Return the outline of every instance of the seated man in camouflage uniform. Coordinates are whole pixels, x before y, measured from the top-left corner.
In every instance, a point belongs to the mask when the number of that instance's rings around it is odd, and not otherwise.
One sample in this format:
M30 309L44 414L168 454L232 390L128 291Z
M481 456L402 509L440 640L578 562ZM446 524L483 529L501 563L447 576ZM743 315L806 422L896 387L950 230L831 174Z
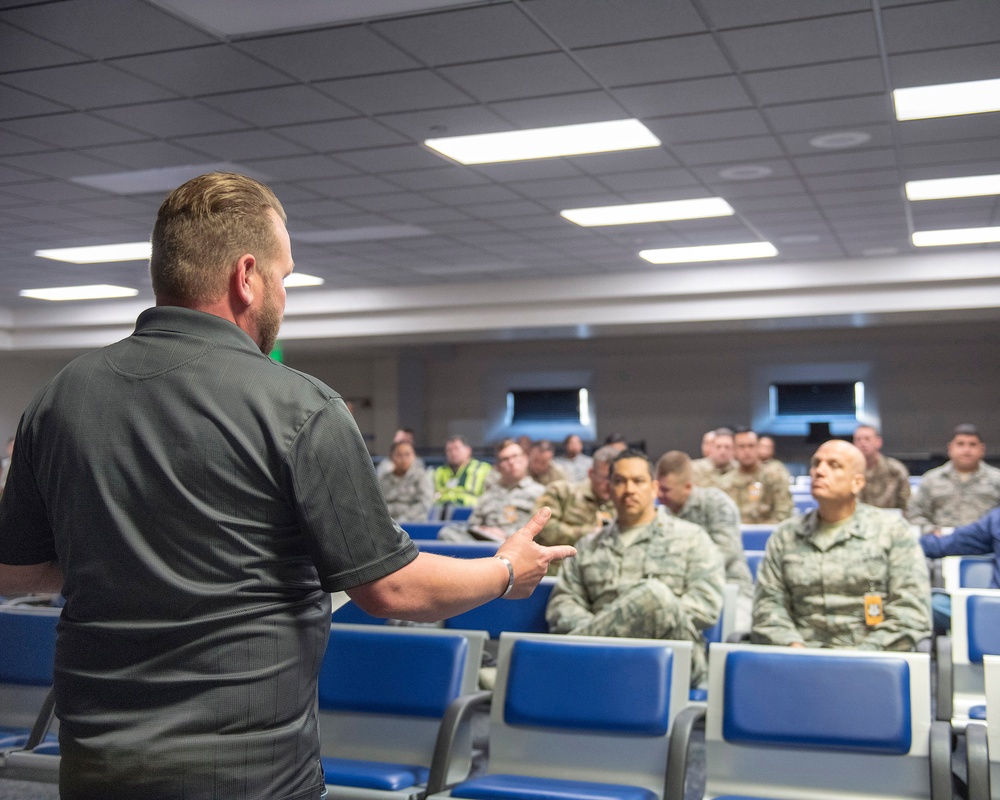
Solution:
M694 484L701 487L713 486L717 488L724 488L724 483L736 468L738 463L733 458L734 448L733 430L726 428L719 428L715 432L711 445L711 452L708 457L696 460L692 465L692 476Z
M612 463L612 493L618 519L614 524L577 542L578 556L561 569L546 610L546 617L551 633L691 640L694 644L692 656L692 686L702 682L706 674L705 644L702 631L716 622L721 611L724 576L722 558L709 536L699 526L671 517L655 506L656 485L651 461L639 450L624 450Z
M691 460L684 452L674 450L664 454L656 463L656 476L659 502L676 517L699 526L708 533L723 557L726 582L738 584L739 592L736 612L735 629L744 631L750 630L753 593L753 581L743 548L738 507L726 493L714 487L697 487L693 485L691 475Z
M855 428L852 441L866 459L865 484L859 496L859 501L876 507L906 509L911 493L908 470L901 462L881 454L883 443L882 437L874 427L869 425L862 425Z
M720 486L735 502L740 512L740 519L743 524L756 524L780 522L792 516L794 506L791 496L787 474L784 470L768 469L762 466L756 433L749 430L738 430L734 436L734 447L738 468L729 472Z
M970 424L962 424L955 427L947 450L949 463L924 473L916 493L911 499L906 514L911 523L920 527L922 534L928 534L946 527L960 527L974 522L1000 503L1000 470L983 462L986 450L977 428Z
M612 446L606 445L595 451L587 479L579 482L556 481L548 485L545 492L536 503L536 509L549 506L552 516L535 539L540 543L552 544L557 543L571 544L586 535L597 531L614 519L615 513L612 497L610 475L611 463L620 451Z
M803 517L782 522L768 540L765 557L758 571L753 617L752 642L763 644L820 647L850 647L864 649L911 650L931 632L929 576L923 554L905 521L887 511L858 503L856 498L864 484L865 458L857 448L844 441L828 441L818 449L811 462L812 493L819 507Z
M528 475L528 458L520 444L513 440L505 440L498 449L496 467L499 478L481 496L467 523L457 523L443 527L438 534L439 539L451 541L490 540L503 542L531 518L536 501L545 489Z
M388 460L391 466L390 470L378 476L380 487L391 517L398 521L418 521L427 519L428 513L434 501L434 493L432 476L422 465L418 464L412 444L404 439L393 443Z

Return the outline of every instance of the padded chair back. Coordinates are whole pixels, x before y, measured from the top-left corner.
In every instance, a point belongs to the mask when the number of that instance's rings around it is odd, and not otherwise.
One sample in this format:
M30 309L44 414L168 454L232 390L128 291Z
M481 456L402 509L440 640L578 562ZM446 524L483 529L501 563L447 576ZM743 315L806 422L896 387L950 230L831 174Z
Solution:
M476 690L485 634L478 631L446 631L439 629L362 626L334 624L319 675L319 720L322 755L369 762L373 761L430 767L442 716L453 699ZM471 738L465 735L459 743L458 769L467 771L471 758Z
M993 556L949 556L941 559L942 585L947 592L959 588L978 589L991 589L993 566Z
M983 658L985 654L1000 655L1000 590L976 589L956 589L951 592L951 634L952 722L961 729L971 716L981 717L981 708L985 703L983 668Z
M439 531L448 523L443 521L415 522L407 522L399 522L400 527L414 540L427 539L436 539Z
M639 786L663 797L670 729L677 712L686 706L690 675L691 642L619 638L505 633L500 638L497 679L491 711L488 773Z
M764 556L764 550L752 550L744 552L754 581L756 581L758 570Z
M706 738L706 797L733 794L767 797L861 797L926 798L931 796L930 743L930 657L923 653L873 653L854 650L822 651L730 644L711 646ZM950 763L941 768L950 772Z
M479 558L493 556L500 546L500 542L482 542L478 541L472 542L455 542L436 540L423 539L414 541L420 551L452 557L465 558Z
M453 521L467 521L470 517L473 510L473 506L449 506L446 515L446 519Z
M0 735L17 731L29 732L52 684L56 638L56 626L62 609L21 605L17 606L0 606Z
M715 624L703 631L706 643L719 642L724 642L735 629L736 606L738 601L739 585L732 583L725 583L723 593L723 607L719 617Z
M545 611L548 600L556 581L556 577L544 577L529 598L514 600L498 598L474 609L446 620L444 624L446 629L478 630L486 632L491 639L498 639L503 632L548 633L548 628L545 618Z
M989 751L989 769L991 793L992 800L1000 800L1000 656L988 655L984 657L984 670L986 701L987 735Z
M757 550L761 551L765 550L767 541L776 526L772 524L743 524L741 527L741 536L744 551L751 550Z

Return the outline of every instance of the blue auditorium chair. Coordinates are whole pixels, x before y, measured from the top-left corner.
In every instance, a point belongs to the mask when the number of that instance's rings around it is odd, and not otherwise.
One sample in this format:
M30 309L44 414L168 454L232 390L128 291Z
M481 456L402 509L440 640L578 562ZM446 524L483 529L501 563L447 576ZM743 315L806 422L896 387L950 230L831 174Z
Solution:
M437 786L444 786L466 775L471 764L470 710L486 704L490 694L477 691L478 673L485 635L477 631L444 631L440 629L333 625L319 676L319 720L322 759L329 797L399 800L422 798L432 772ZM454 777L434 768L435 752L446 714L450 713L448 735L441 740L451 743ZM437 760L443 764L443 748Z
M985 702L983 668L983 655L1000 655L1000 590L976 589L956 589L951 592L951 631L949 636L938 636L936 641L937 679L937 718L950 723L955 731L963 731L970 720L983 719L985 715Z
M426 522L403 522L399 523L401 528L414 540L423 539L436 539L439 531L449 523L442 521L430 521Z
M435 539L420 539L415 541L418 548L422 551L446 556L464 558L477 558L494 556L501 543L482 541L456 542L443 541Z
M57 622L62 609L26 605L0 606L0 751L23 746L52 685Z
M768 539L776 526L773 524L744 524L740 526L741 528L741 536L744 551L751 550L764 550Z
M1000 656L988 655L983 657L986 700L986 723L971 722L966 729L966 744L968 787L968 800L998 800L1000 796Z
M849 798L900 798L952 800L950 737L948 725L930 719L930 654L842 650L799 649L722 643L711 647L709 674L709 697L705 731L705 798L810 798L814 800L845 800Z
M473 506L449 506L446 512L446 519L450 521L467 521L470 517L473 510Z
M502 598L498 598L471 610L446 620L443 626L450 629L477 630L485 631L491 639L498 639L503 632L548 633L548 628L545 618L545 609L552 590L556 582L556 577L544 577L529 598L513 600Z
M992 581L993 556L948 556L941 559L942 587L947 591L960 588L979 589L989 589Z
M744 551L750 571L755 582L756 580L759 567L764 557L764 550L746 550Z
M684 772L678 749L671 750L672 730L685 724L679 712L692 717L703 712L686 708L692 643L661 640L531 634L504 634L500 640L497 681L490 712L489 761L485 774L464 781L437 796L479 800L662 800L670 771Z

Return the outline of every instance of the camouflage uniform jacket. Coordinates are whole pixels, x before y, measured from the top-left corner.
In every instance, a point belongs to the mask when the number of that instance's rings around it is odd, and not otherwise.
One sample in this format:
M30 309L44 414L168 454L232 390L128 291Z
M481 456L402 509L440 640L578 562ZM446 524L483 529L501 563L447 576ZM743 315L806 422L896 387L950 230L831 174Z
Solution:
M599 529L604 523L613 520L615 516L615 509L612 502L600 503L592 491L591 481L588 479L580 482L557 481L549 484L534 506L536 510L548 505L552 513L550 520L536 537L538 543L548 546L563 544L575 544L578 539Z
M566 479L572 482L578 482L586 480L593 463L593 458L582 453L570 459L564 457L555 459L552 463L558 468L567 476Z
M450 540L452 533L464 534L470 527L479 526L500 528L509 536L525 524L531 518L536 501L544 491L544 487L526 475L521 481L509 488L498 482L486 490L480 497L467 523L446 526L439 531L438 538Z
M779 472L759 466L749 474L739 469L729 471L720 487L735 501L740 513L741 522L745 524L776 523L791 517L794 507L788 482Z
M910 496L909 473L905 466L897 460L878 454L875 466L865 471L865 485L858 496L859 501L877 507L906 509Z
M398 521L419 521L426 520L434 499L433 480L431 474L414 463L403 476L397 476L392 470L379 476L379 484L391 517Z
M692 665L692 684L704 679L706 659L702 630L716 623L722 609L724 574L721 555L704 530L687 522L670 517L661 507L650 527L627 547L623 546L616 523L577 542L578 556L564 561L546 610L546 619L552 633L590 632L610 636L650 636L643 624L658 614L668 619L659 637L694 641ZM602 630L595 631L587 626L602 610L613 606L621 595L648 582L659 583L664 607L659 609L635 609L640 613L629 613L630 609L610 620Z
M531 476L536 482L544 486L547 486L556 481L566 481L567 477L565 472L553 463L544 472Z
M773 458L765 462L761 462L761 467L765 470L772 472L780 477L786 484L790 486L792 482L789 470L784 463L777 459Z
M739 585L741 595L750 598L753 593L753 581L743 548L740 527L739 511L732 499L721 490L711 487L707 488L693 487L691 494L685 504L675 516L679 519L698 525L707 532L720 551L724 561L726 581Z
M697 486L723 488L728 476L739 466L735 460L719 469L711 458L705 458L692 461L692 481Z
M930 590L928 571L921 548L904 520L886 511L859 503L847 524L834 530L820 531L817 510L781 524L770 537L758 573L753 612L752 642L764 644L784 645L799 642L811 647L851 647L865 649L910 650L931 632ZM884 621L871 626L865 623L865 594L878 593L882 598Z
M963 481L950 462L940 467L930 470L922 476L919 487L909 504L906 515L912 524L919 525L922 532L927 533L937 528L962 526L974 522L994 507L1000 504L1000 470L985 463L980 463L976 472Z

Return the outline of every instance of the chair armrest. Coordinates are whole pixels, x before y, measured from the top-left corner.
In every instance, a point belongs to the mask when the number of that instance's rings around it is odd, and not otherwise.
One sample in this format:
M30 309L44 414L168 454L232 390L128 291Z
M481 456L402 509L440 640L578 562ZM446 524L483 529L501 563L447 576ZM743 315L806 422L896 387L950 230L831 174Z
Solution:
M936 719L950 723L953 715L953 681L952 644L950 636L938 636L936 640L937 694L936 709Z
M55 702L53 689L49 689L44 701L27 740L24 749L30 751L43 741L51 726L54 714L54 710Z
M989 768L989 761L987 731L987 726L976 723L970 723L966 729L966 747L967 769L968 800L990 800L991 782Z
M457 697L448 707L442 720L435 746L425 795L430 796L450 788L465 779L468 775L455 779L450 777L455 742L462 727L467 724L475 711L489 708L493 695L493 691L477 691Z
M931 800L953 800L952 775L951 726L947 723L939 720L932 723L930 733L930 754Z
M726 643L749 643L751 638L751 631L747 630L735 630L726 637Z
M687 706L674 719L669 741L664 796L664 800L684 800L685 792L685 784L692 730L705 719L705 708L701 706Z
M943 573L941 559L928 559L930 566L930 580L932 588L943 588Z

